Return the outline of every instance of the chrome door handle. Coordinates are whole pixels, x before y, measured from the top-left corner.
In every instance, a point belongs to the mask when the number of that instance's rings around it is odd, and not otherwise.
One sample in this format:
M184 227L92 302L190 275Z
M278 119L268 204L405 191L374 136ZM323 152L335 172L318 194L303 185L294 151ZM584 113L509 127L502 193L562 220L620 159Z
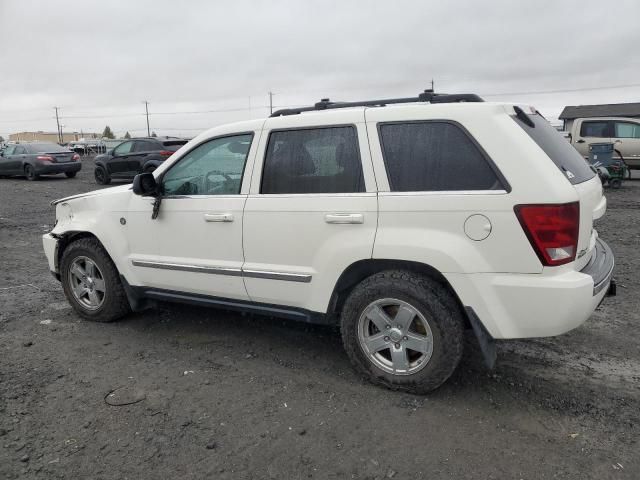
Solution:
M233 222L234 218L233 219L233 214L229 213L217 213L215 214L204 214L204 218L206 222Z
M325 222L333 224L360 224L364 223L364 218L363 214L353 213L352 214L346 213L335 213L331 214L325 214Z

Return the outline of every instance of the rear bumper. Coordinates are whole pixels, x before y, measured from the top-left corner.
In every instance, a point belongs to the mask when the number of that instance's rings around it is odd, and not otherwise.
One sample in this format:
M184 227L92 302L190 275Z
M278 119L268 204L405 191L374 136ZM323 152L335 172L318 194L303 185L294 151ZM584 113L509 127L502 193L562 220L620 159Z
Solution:
M555 336L565 333L577 327L586 321L601 302L606 294L612 281L614 262L613 253L606 243L598 238L592 259L582 271L574 271L568 270L561 273L520 274L447 274L446 276L464 305L472 308L490 335L496 339L508 339Z
M40 175L45 174L55 174L73 172L77 172L81 170L82 165L80 161L74 161L76 162L56 163L44 163L40 164L36 163L34 167L36 174Z

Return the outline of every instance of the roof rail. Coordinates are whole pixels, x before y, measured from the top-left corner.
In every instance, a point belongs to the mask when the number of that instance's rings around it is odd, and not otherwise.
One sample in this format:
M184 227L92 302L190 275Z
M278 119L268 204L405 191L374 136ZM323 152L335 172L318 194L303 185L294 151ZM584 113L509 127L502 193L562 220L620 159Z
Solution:
M416 97L394 98L388 99L372 100L349 102L333 102L326 98L312 106L307 107L283 109L273 112L269 117L275 117L300 114L304 112L353 107L364 106L385 106L389 104L412 103L422 102L437 103L479 102L485 101L476 94L453 94L435 93L430 88L421 93Z

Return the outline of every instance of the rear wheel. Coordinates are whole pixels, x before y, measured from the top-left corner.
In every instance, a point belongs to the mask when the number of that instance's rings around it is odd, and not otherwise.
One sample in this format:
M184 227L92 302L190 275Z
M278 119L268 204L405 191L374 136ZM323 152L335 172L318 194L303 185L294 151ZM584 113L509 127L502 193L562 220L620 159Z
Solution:
M77 172L66 172L65 174L67 178L72 178L76 177Z
M130 307L117 270L109 256L100 243L94 238L84 238L71 243L64 251L61 262L61 279L64 292L70 304L79 315L88 320L100 322L111 322L125 315L130 312Z
M28 164L24 166L24 170L25 174L27 180L31 181L36 180L40 177L37 175L33 166Z
M616 189L620 188L622 184L622 180L617 178L609 181L609 186Z
M107 185L111 183L111 179L107 172L105 168L101 166L98 166L95 168L94 175L97 184L103 185Z
M341 330L344 347L355 368L369 380L393 389L425 394L437 388L449 378L456 368L462 356L464 322L462 312L447 289L431 278L407 271L384 271L369 277L354 288L345 303L341 317Z

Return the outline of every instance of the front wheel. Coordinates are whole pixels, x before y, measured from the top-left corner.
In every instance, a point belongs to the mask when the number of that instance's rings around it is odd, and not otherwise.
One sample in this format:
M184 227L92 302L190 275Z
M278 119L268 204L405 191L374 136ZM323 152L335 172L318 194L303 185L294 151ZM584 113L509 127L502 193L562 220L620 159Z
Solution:
M617 178L609 181L609 186L615 189L619 189L620 188L622 184L622 180Z
M35 169L32 165L27 164L24 168L25 176L29 181L33 181L38 179L39 175L36 174Z
M109 256L100 243L94 238L82 238L68 245L64 251L60 264L61 281L65 295L71 305L78 314L88 320L100 322L111 322L125 315L130 312L130 307L117 270Z
M341 317L341 330L344 347L355 368L369 380L392 389L409 391L415 393L426 393L437 388L448 379L455 370L462 356L464 323L463 315L455 300L446 288L431 278L411 272L398 270L380 272L366 279L354 288L345 303Z
M97 166L95 169L94 174L95 180L97 184L103 185L107 185L111 183L111 179L108 174L105 168L101 166Z

